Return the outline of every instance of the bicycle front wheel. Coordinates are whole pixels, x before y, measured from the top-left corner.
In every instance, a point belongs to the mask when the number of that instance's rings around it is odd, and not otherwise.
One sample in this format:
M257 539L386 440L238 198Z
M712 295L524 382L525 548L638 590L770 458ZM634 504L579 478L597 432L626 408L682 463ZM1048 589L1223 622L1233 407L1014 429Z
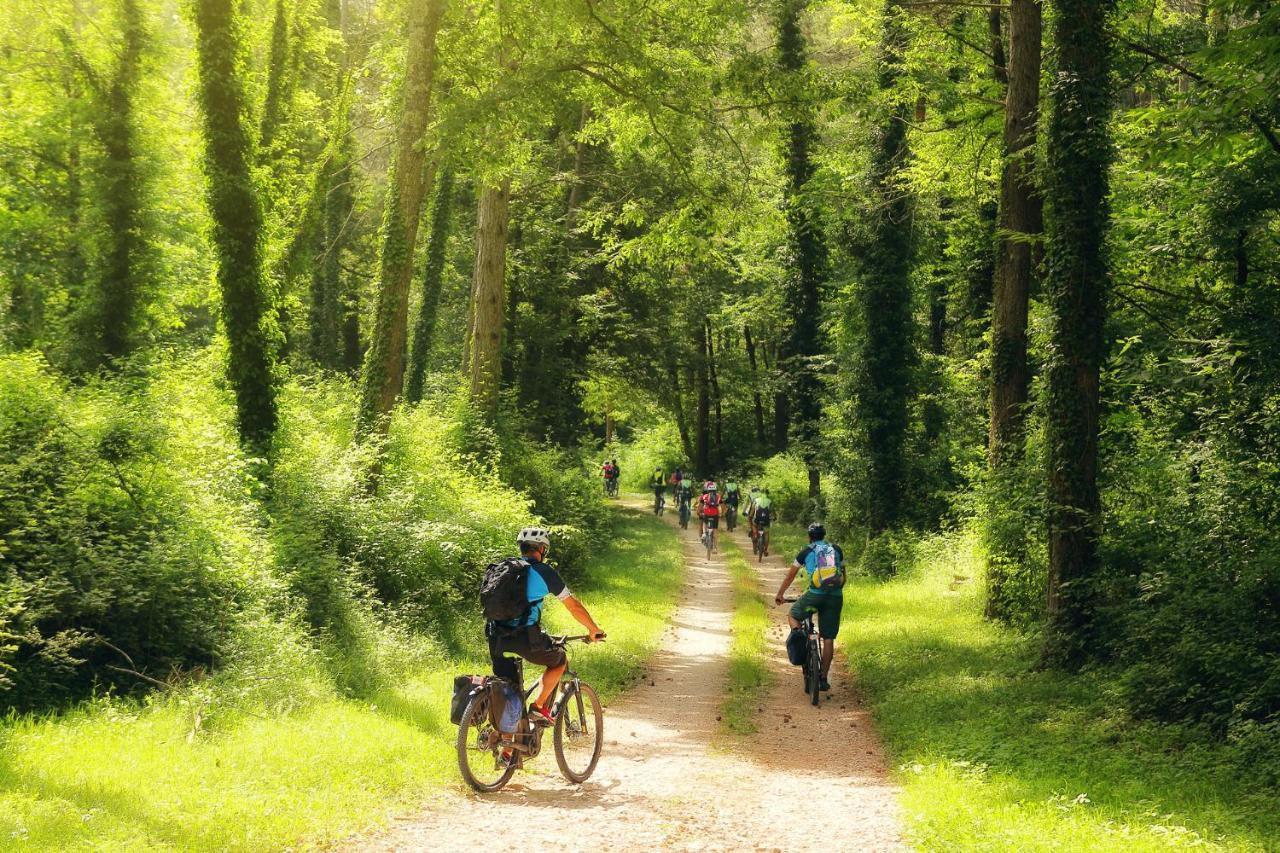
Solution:
M583 682L569 687L563 696L560 711L556 719L554 734L554 749L558 766L567 780L576 783L585 782L593 773L601 754L603 743L603 711L599 700L593 689Z
M503 746L500 733L490 722L487 696L482 692L471 699L466 708L457 734L456 749L460 772L467 784L478 792L489 793L499 791L509 780L515 771L515 764L504 762L501 755Z

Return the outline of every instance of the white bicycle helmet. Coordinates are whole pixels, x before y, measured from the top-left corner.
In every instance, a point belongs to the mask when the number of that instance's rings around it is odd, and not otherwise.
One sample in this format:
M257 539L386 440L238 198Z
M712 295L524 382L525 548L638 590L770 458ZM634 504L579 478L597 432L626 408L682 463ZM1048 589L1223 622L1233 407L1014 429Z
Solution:
M548 531L546 529L538 527L526 527L520 531L516 539L517 545L522 545L528 543L541 545L549 549L551 544Z

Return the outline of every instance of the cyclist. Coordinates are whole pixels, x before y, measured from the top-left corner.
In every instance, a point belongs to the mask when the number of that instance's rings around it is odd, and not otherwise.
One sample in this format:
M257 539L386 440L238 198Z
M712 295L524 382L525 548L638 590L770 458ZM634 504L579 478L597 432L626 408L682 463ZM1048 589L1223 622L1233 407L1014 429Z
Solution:
M610 494L611 481L615 478L615 470L613 463L607 460L602 464L601 469L604 485L605 494Z
M672 473L670 480L671 491L673 499L678 498L682 484L686 478L680 467L677 466Z
M771 523L772 517L771 500L768 489L764 489L757 494L753 501L753 510L749 519L751 523L753 532L753 541L759 540L761 536L765 534Z
M543 598L550 593L562 601L566 608L589 633L588 643L601 639L603 634L586 609L572 594L558 573L544 562L550 547L549 534L544 528L529 527L520 531L517 538L522 560L529 566L526 579L528 607L523 617L505 622L489 621L485 627L494 674L514 682L517 674L514 664L504 653L513 653L536 665L545 666L538 695L529 709L529 719L537 725L550 726L555 722L549 711L549 702L567 666L567 658L563 649L555 646L540 625Z
M708 480L704 485L703 492L699 500L698 514L700 521L700 538L707 534L708 529L713 530L717 529L720 512L720 497L717 491L716 482Z
M687 479L683 479L679 487L676 499L677 503L677 511L681 513L692 512L692 483ZM681 514L682 522L686 520L688 516Z
M665 489L666 481L660 466L655 468L654 472L649 479L649 485L653 489L655 498L654 509L655 514L657 514L662 504Z
M753 520L754 516L756 501L759 495L759 487L753 485L748 493L744 516L747 520L749 524L749 532L750 538L754 541L757 531Z
M842 550L836 545L825 542L825 528L819 522L808 526L809 545L798 553L775 597L775 604L782 605L785 593L800 569L804 568L807 580L805 593L793 604L788 615L788 621L793 631L801 629L801 622L809 612L817 612L818 632L822 641L820 690L830 691L828 676L834 652L834 641L838 634L846 577Z
M738 484L735 480L731 479L726 482L725 486L724 503L729 508L736 514L740 503L740 493Z
M613 491L616 495L621 475L620 468L616 459L611 460L612 474L612 481Z

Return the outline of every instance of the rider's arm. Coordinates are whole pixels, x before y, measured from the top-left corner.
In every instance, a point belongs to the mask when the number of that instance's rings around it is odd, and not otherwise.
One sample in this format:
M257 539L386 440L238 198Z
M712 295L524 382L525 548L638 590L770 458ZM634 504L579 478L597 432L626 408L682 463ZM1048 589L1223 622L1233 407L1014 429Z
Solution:
M795 578L797 573L801 567L799 563L794 563L790 568L775 597L775 604L783 604L784 594L791 585Z
M603 634L586 609L574 596L569 595L562 599L566 608L583 627L590 633L592 642Z

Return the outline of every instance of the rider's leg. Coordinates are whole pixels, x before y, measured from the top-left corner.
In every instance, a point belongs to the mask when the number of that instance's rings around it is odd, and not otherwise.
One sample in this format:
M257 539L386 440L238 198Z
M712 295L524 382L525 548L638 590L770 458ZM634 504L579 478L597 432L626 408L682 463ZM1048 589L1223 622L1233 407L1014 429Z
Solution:
M824 639L821 642L821 653L822 665L821 674L824 679L828 676L833 658L834 650L834 639Z
M541 688L535 702L537 706L544 709L548 707L548 703L567 668L567 660L557 666L547 668L542 675L540 680Z

